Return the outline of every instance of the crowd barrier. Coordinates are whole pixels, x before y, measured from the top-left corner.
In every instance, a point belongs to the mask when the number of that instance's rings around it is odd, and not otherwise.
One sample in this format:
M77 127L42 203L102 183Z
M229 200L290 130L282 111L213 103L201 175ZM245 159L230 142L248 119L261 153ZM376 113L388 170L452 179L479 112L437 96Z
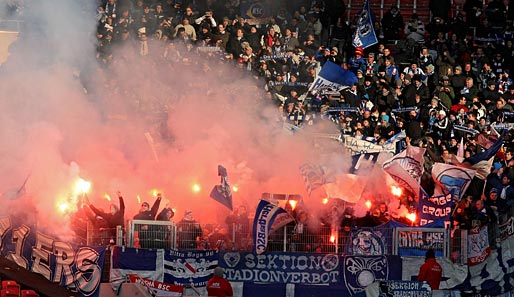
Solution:
M452 232L445 228L399 227L392 224L385 224L377 227L358 227L350 228L322 226L315 232L310 231L300 225L287 225L271 233L269 237L267 251L272 252L333 253L345 255L383 255L412 256L424 256L427 249L432 248L438 257L451 258L454 263L465 264L468 257L467 248L467 231L458 229ZM119 225L113 238L114 231L107 229L93 230L88 227L88 245L95 246L114 245L141 248L192 250L253 251L253 239L249 228L245 228L243 233L234 224L227 232L221 233L224 229L211 225L202 225L203 235L191 234L186 230L179 230L176 223L167 221L132 220L127 222L126 232Z

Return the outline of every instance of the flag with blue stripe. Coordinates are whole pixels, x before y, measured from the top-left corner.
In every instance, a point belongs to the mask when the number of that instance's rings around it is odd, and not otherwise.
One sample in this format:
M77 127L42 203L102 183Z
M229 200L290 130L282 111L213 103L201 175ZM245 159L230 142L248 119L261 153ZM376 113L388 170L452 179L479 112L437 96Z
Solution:
M261 254L265 252L267 247L268 240L268 236L271 230L271 226L272 226L275 219L278 215L283 213L287 213L287 211L277 205L265 200L261 200L256 210L256 214L254 218L253 228L254 248L254 252L257 254Z
M316 78L310 87L309 91L325 89L337 90L341 90L346 86L352 86L353 84L358 82L356 75L352 72L344 69L340 66L328 60L323 66Z
M378 43L378 40L375 33L374 28L373 21L371 15L369 0L366 0L362 11L359 17L359 20L357 24L357 27L354 34L352 43L354 47L361 47L364 49Z

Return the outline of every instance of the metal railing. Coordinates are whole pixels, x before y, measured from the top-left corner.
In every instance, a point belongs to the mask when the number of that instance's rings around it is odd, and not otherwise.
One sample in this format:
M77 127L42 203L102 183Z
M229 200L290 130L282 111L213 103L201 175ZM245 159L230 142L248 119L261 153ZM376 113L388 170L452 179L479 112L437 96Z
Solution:
M22 30L23 21L19 20L11 19L4 19L0 18L0 31L16 32L20 32L21 28Z
M393 237L393 255L408 256L424 256L426 251L430 248L434 250L437 256L449 257L451 239L449 229L441 228L423 228L400 227L394 228Z
M127 237L126 244L128 247L145 248L154 248L175 249L177 246L177 237L176 239L177 229L174 222L166 221L131 220L133 221L128 221L127 228Z

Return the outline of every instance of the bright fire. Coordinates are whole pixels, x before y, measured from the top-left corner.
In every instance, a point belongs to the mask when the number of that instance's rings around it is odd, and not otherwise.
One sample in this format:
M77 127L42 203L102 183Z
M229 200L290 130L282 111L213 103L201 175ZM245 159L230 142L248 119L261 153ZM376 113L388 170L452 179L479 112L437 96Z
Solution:
M70 208L70 206L68 202L63 201L61 202L57 205L58 210L62 213L63 213L63 214L68 212Z
M416 213L412 212L414 213L408 213L406 216L413 224L416 220Z
M138 194L137 197L136 197L139 205L140 203L141 205L141 198Z
M368 210L370 209L372 205L371 201L367 200L365 203L366 206Z
M77 195L82 195L88 193L91 187L91 182L89 182L81 178L79 178L76 183L74 189L74 194Z
M201 190L201 188L199 184L194 184L192 187L192 191L196 193L200 192Z
M153 197L157 197L157 196L159 192L159 190L155 189L154 188L151 192L151 195L152 193Z
M234 192L238 192L239 189L237 185L233 185L232 187L232 191Z
M331 235L330 237L330 241L331 243L335 243L335 235Z
M109 194L105 193L107 194L104 194L104 198L108 201L111 202L111 198Z
M289 200L288 202L290 205L293 211L294 209L295 211L296 204L297 206L298 201L294 200Z
M394 196L398 197L402 196L402 188L394 186L391 186L391 192Z
M323 204L327 204L329 200L328 198L323 198L322 201Z

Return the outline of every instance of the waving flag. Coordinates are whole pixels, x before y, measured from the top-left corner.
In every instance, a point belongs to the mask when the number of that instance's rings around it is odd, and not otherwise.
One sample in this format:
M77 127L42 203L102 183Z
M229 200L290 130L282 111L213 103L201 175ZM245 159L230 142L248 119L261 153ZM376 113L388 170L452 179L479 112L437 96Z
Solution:
M315 190L328 183L331 183L335 181L334 177L326 172L322 165L308 163L300 166L300 171L304 181L307 191L309 195Z
M229 182L228 183L227 171L222 165L218 165L218 174L221 178L221 185L215 185L210 194L210 197L219 202L231 210L233 210L232 199L232 195Z
M253 227L254 245L254 249L255 253L260 254L264 253L266 251L268 240L268 236L270 232L272 226L275 219L278 215L283 213L287 213L287 211L277 205L273 204L269 201L261 200L257 208L256 213L254 220Z
M453 191L447 194L429 197L422 189L420 196L419 203L420 222L420 226L421 226L443 219L448 226L452 210L453 198Z
M434 163L432 170L432 175L433 179L447 193L454 190L454 196L459 202L462 197L466 191L472 180L475 175L475 170L452 165L443 163Z
M423 156L426 149L409 145L406 150L403 151L384 163L383 167L385 172L387 172L395 181L414 195L418 195L420 192L420 187L419 183L424 171L424 160Z
M341 90L346 86L351 86L359 81L353 72L345 70L340 66L328 60L323 66L316 78L310 87L309 91L325 89L337 90Z
M361 47L364 49L377 43L379 43L375 33L374 28L373 20L372 20L370 7L369 0L366 0L362 11L359 17L359 21L358 21L356 30L354 34L352 43L354 47Z

